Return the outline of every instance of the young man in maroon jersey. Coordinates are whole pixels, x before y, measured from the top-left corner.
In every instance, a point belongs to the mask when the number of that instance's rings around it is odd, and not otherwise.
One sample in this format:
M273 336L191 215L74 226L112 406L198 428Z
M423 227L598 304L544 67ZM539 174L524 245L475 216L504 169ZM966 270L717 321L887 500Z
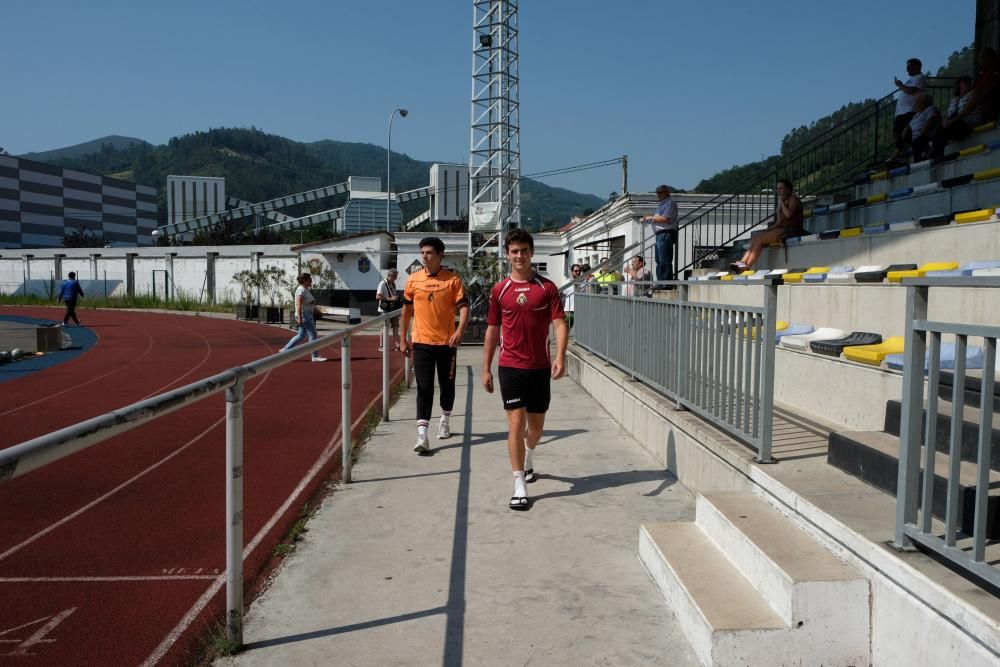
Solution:
M508 449L514 480L514 491L509 505L512 510L528 510L530 505L526 483L535 481L532 456L543 432L545 415L550 403L550 379L560 379L565 373L565 355L569 333L558 289L553 282L536 273L531 264L534 249L532 235L521 229L514 229L506 235L504 243L507 258L512 267L511 274L493 287L490 294L483 360L483 385L487 392L493 393L492 361L498 342L501 349L498 365L498 379L509 428ZM549 352L549 325L554 326L557 346L556 358L551 360Z

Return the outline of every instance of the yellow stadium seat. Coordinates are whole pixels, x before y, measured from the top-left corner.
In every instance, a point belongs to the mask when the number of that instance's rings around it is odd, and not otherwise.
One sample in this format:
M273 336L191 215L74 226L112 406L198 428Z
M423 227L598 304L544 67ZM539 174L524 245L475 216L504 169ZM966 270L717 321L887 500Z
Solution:
M959 153L959 157L966 157L984 152L986 149L985 145L979 144L981 145L974 146L960 150Z
M887 200L889 195L887 193L873 194L866 198L866 203L871 204L883 202Z
M977 133L991 130L996 128L997 124L991 121L980 125L975 127L973 131L975 133Z
M977 181L988 180L994 178L1000 177L1000 168L994 168L974 173L973 180Z
M873 173L870 177L870 181L875 182L873 181L884 180L889 177L888 176L889 171L885 170L884 171Z
M813 267L802 273L787 273L782 275L783 282L787 283L791 282L794 283L802 283L804 274L829 273L829 267Z
M789 326L789 322L780 320L775 322L775 331L781 331L787 329ZM741 335L747 335L747 331L749 330L749 334L752 339L755 339L756 333L756 327L744 327L741 332Z
M887 355L892 354L900 354L904 352L904 337L900 336L895 336L889 338L878 344L871 345L851 346L845 347L842 353L844 358L848 360L876 366L880 365Z
M734 277L734 274L728 274L721 277L721 280L726 281L732 281Z
M956 214L954 219L956 223L960 224L967 223L984 221L994 217L994 209L983 209L979 210Z
M951 271L959 269L959 264L954 262L932 262L924 265L915 270L895 271L890 271L887 276L889 281L897 283L905 278L924 277L928 271Z
M862 235L862 227L852 227L843 229L840 234L840 238L847 238Z

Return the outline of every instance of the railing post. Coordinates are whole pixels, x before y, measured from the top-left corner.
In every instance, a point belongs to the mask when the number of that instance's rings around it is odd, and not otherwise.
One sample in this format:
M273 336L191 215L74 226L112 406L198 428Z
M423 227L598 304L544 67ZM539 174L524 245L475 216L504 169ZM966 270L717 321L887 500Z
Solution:
M921 431L921 415L923 407L923 386L926 340L926 329L917 329L914 325L916 320L926 320L928 305L928 287L907 286L905 321L904 360L902 395L902 410L900 428L895 536L893 546L900 550L912 548L911 542L904 532L906 523L916 523Z
M226 597L227 603L226 626L227 640L237 647L243 645L243 563L242 559L243 541L243 411L244 387L241 378L236 384L226 390L226 515L227 519L226 538Z
M765 286L764 312L764 331L759 332L759 343L762 347L760 358L761 363L758 423L760 427L759 432L758 463L773 463L772 450L774 373L777 303L777 282L773 282Z
M676 356L675 364L676 372L676 393L675 402L677 410L682 408L682 400L688 399L688 377L691 329L690 322L690 309L687 304L689 299L689 287L686 283L678 286L679 329L677 339L673 346Z
M351 336L346 336L341 342L342 397L341 417L342 425L342 479L344 483L351 483L351 460L352 456L351 417Z
M388 317L383 323L381 335L382 343L382 418L384 422L389 420L390 389L389 385L390 379L390 320Z

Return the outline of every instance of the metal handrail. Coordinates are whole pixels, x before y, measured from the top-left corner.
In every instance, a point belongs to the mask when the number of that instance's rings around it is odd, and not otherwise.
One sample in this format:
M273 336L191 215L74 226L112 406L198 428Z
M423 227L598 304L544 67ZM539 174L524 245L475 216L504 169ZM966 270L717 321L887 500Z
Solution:
M600 357L674 401L677 406L691 411L754 449L759 463L772 463L774 369L778 280L770 279L762 281L714 283L705 286L712 288L745 287L764 287L763 306L746 306L689 301L687 281L668 281L679 290L676 299L654 299L583 292L576 294L575 343ZM602 285L643 286L661 284L655 281L629 281Z
M863 153L850 149L854 158L846 168L826 177L804 190L800 187L800 196L809 197L827 192L829 187L842 182L861 167L876 161L891 144L891 116L878 117L881 112L895 109L890 105L897 92L893 91L867 105L848 118L817 135L746 178L731 193L717 194L683 215L679 220L677 241L674 245L674 270L676 275L694 266L711 253L716 253L747 233L770 223L774 217L773 213L757 217L720 238L717 234L709 252L695 253L701 235L688 231L692 226L704 222L708 216L715 214L741 197L753 197L752 206L759 206L759 199L767 193L761 190L773 189L778 177L788 177L795 181L794 175L783 173L791 163L802 162L810 163L814 171L833 165L827 164L835 156L834 143L840 140L842 149L847 149L849 135L854 132L863 139L865 132L857 131L864 123L875 120L870 129L872 134L871 151ZM619 266L629 254L645 254L656 241L652 238L644 238L609 256L609 266ZM950 91L955 78L945 77L928 77L928 86L932 93L940 96L941 91ZM681 267L678 261L682 235L691 236L689 262ZM559 287L561 292L567 291L574 284L571 280ZM832 164L842 164L846 159L840 158ZM822 159L825 151L827 160Z
M723 206L742 196L758 196L769 188L773 190L778 178L788 178L796 182L801 197L816 196L828 192L827 188L848 178L861 167L878 162L892 145L890 129L894 111L893 102L896 90L866 106L838 125L832 127L754 173L735 188L736 192L716 197L690 212L682 219L687 221L679 227L679 233L717 212ZM739 226L720 241L717 234L713 251L717 252L748 232L770 223L774 214ZM928 78L928 87L932 95L951 90L954 79L943 77ZM800 177L821 173L824 169L840 166L839 170L817 183L803 184ZM699 263L706 254L699 257L693 252L696 239L692 239L691 259L686 265L675 267L678 273ZM789 173L793 166L803 166L808 170L803 174ZM711 208L698 214L709 202L713 204Z
M930 288L1000 288L1000 278L970 277L966 278L919 278L902 280L907 291L902 404L894 547L906 551L917 545L929 550L961 570L996 586L1000 586L1000 569L986 559L987 524L997 350L1000 327L927 320ZM983 338L984 346L982 382L980 386L979 427L976 448L976 477L971 551L958 544L960 506L964 504L959 493L963 418L966 387L966 351L969 337ZM933 528L935 466L938 408L941 375L940 354L942 334L953 334L956 338L955 366L953 371L952 424L945 504L943 537ZM925 358L927 381L926 425L922 424L921 415L924 410ZM921 444L925 449L921 462Z
M243 398L245 384L252 378L280 367L314 352L339 342L341 347L342 412L341 417L342 481L350 484L352 447L351 418L351 367L350 356L351 338L361 331L380 325L382 340L382 419L389 418L389 350L389 320L400 316L398 310L380 315L362 323L244 365L234 367L212 376L1 450L0 455L0 485L20 476L221 392L226 391L226 530L227 638L237 646L243 644L243 569L242 562L243 540ZM407 355L404 365L405 378L410 377L410 359Z

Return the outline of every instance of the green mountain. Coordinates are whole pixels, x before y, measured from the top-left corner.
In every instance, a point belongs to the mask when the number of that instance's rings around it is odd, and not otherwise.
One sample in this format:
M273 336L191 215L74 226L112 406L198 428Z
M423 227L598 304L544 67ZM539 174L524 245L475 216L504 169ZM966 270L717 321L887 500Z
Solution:
M73 159L100 152L107 149L120 150L125 149L134 144L147 144L144 140L136 138L117 135L111 135L72 146L47 151L27 153L19 157L42 162L53 162L64 159Z
M163 189L168 174L177 174L226 177L228 195L251 201L261 201L345 181L348 176L384 176L386 151L378 145L327 140L310 143L298 142L254 128L217 128L173 138L165 145L155 146L138 140L117 148L104 139L89 143L99 148L85 154L67 154L68 149L31 154L30 158L94 173L111 175L160 188L160 216L165 220L166 210ZM534 229L561 226L572 216L602 206L605 201L596 196L578 193L526 179L522 183L522 206ZM392 153L392 190L398 192L427 185L430 162L420 161L403 154ZM307 205L285 212L291 215L301 215L331 207L329 202ZM409 219L426 207L425 203L415 202L404 207L404 219Z

